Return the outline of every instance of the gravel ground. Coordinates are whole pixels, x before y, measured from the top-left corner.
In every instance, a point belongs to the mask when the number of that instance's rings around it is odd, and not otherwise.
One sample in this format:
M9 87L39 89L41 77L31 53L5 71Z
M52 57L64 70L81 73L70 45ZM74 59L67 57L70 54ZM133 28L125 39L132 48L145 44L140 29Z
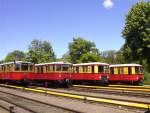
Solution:
M29 109L31 109L37 113L74 113L66 110L60 109L52 106L44 105L46 104L37 103L37 102L25 99L11 95L0 92L0 98L4 99L14 104L19 105L20 105ZM15 113L31 113L27 111L25 111L21 110L23 109L17 109L19 108L15 106L14 109L15 107ZM8 106L13 106L11 105L6 105L8 104L7 102L3 102L3 105Z
M49 103L57 106L61 106L62 107L71 109L81 111L79 112L90 113L110 113L108 112L115 113L144 113L144 110L133 109L123 108L121 106L113 107L108 105L98 104L89 103L85 103L82 101L77 100L73 99L69 99L61 97L57 97L49 95L46 96L42 94L33 93L29 92L23 92L19 90L10 89L6 88L0 87L0 90L5 91L16 94L18 94L18 95L30 98L37 100L39 100L43 102ZM42 107L45 108L45 106ZM42 111L41 113L43 113ZM57 111L56 113L58 113Z
M0 107L0 113L11 113L9 112L4 109Z
M14 108L13 112L18 113L32 113L30 112L25 110L14 105L2 100L0 100L0 105L8 109L13 106ZM3 112L6 113L4 112L9 113L11 113L7 111ZM0 112L0 113L4 113L2 112ZM6 97L6 94L5 95ZM16 101L16 100L15 99L15 101Z

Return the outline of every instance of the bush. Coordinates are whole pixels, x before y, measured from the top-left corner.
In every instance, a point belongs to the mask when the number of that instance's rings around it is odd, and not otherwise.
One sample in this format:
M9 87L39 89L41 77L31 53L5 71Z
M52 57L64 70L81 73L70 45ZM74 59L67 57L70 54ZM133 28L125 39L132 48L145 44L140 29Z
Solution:
M145 71L144 70L144 75L145 81L144 79L144 84L149 85L150 85L150 73L149 73Z

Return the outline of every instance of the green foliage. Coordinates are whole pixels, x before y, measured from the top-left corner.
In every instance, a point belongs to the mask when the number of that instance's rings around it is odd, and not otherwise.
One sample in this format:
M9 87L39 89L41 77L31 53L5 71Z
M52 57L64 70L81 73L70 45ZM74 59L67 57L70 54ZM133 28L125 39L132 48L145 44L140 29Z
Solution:
M72 62L71 61L70 57L69 52L66 52L62 57L62 61L68 62Z
M109 63L110 64L116 64L125 63L125 60L121 50L119 51L111 50L107 50L109 51L103 51L102 54L103 59L104 57L105 62Z
M79 37L80 38L75 38L74 37L73 42L69 43L69 56L72 63L88 62L96 61L100 61L100 54L94 43L83 39Z
M48 62L55 61L56 58L51 45L50 43L46 41L42 41L35 39L34 39L29 46L29 50L27 54L28 58L27 56L27 60L31 62L38 63Z
M88 52L84 54L80 57L80 58L78 62L80 63L84 62L83 63L91 62L95 62L99 61L104 62L104 59L101 58L97 55L93 53Z
M126 59L128 59L129 62L134 61L139 61L139 63L142 63L143 60L146 60L150 68L150 2L146 2L142 1L134 5L128 13L128 15L126 17L126 23L123 31L122 34L125 40L125 44L123 49L123 53Z
M0 64L4 62L2 59L0 62Z
M144 79L144 84L146 84L150 85L150 73L149 73L145 71L144 70L144 75L145 81Z
M17 50L14 51L10 53L5 57L5 61L9 61L16 60L21 61L25 60L26 54L24 52Z

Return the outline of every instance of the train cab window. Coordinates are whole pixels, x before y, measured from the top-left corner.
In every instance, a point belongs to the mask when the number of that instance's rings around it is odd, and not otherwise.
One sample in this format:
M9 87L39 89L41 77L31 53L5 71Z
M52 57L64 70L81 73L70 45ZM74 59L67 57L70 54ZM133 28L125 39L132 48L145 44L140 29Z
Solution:
M143 72L143 71L142 67L139 67L139 74L142 74Z
M66 64L62 65L62 71L68 71L69 69L69 65L64 65Z
M29 67L27 63L22 63L21 66L21 70L24 71L28 71L28 67Z
M140 67L135 67L135 73L137 74L141 74L141 72Z
M20 64L15 64L15 71L20 71Z
M56 65L56 71L61 71L61 65Z
M98 66L98 72L100 73L104 72L104 66Z
M113 75L114 73L114 68L110 68L110 74Z
M105 73L109 73L109 66L104 66L104 71Z

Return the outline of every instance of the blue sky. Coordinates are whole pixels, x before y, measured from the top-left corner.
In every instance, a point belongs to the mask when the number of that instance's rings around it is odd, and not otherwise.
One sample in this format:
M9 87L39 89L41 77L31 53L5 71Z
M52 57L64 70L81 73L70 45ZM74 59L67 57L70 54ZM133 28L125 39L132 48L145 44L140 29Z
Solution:
M125 16L129 10L132 6L134 4L140 0L0 0L0 60L4 59L6 54L14 50L21 50L26 52L28 50L28 46L33 39L37 39L50 41L57 56L57 57L61 57L68 49L68 43L71 42L73 37L81 37L91 41L95 42L96 46L100 51L109 50L119 50L124 43L124 41L121 36L121 32L125 23Z

